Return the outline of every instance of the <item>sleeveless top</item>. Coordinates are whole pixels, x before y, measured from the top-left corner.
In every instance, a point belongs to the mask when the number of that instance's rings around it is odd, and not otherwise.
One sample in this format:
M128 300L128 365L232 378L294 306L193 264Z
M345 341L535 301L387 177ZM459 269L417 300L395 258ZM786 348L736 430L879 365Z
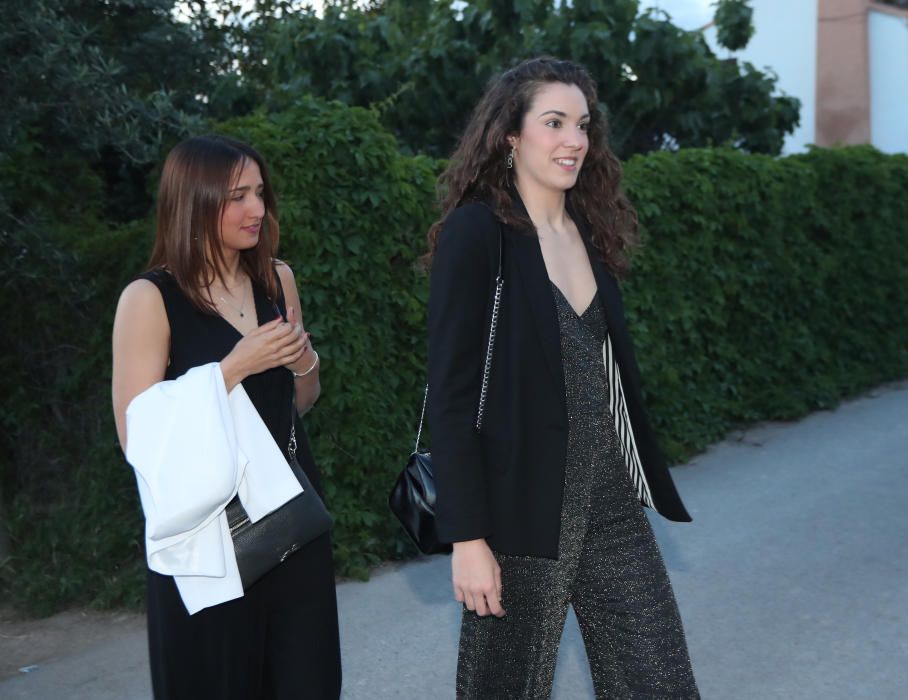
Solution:
M149 280L157 286L163 299L170 327L170 356L164 380L176 379L192 368L221 360L228 355L243 335L221 316L199 310L183 293L170 273L160 268L141 274L139 278ZM246 377L242 382L245 391L279 447L286 454L290 434L294 385L292 373L283 367L277 367ZM285 303L281 287L278 282L278 300L271 302L262 288L253 281L253 295L258 324L263 325L280 315L286 317Z

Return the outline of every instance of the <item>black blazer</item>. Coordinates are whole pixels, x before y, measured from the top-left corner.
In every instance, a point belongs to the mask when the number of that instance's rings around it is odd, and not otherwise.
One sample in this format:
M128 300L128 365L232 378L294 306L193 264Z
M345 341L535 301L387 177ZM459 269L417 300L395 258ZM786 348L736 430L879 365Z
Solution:
M555 303L537 235L501 225L486 205L474 201L451 211L442 228L432 266L429 308L429 392L427 408L437 486L436 518L441 539L453 542L485 537L493 549L510 554L557 558L568 427L559 328ZM590 244L584 223L574 218L587 246L621 378L628 412L643 469L656 510L671 520L689 521L646 417L640 390L639 372L626 326L619 286ZM474 429L499 256L499 229L502 233L502 270L504 281L490 379L481 434Z

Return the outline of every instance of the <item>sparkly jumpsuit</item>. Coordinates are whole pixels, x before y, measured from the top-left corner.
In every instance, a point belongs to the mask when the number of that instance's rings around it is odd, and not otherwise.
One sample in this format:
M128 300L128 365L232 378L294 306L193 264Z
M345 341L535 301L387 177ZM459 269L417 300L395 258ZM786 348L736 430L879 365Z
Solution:
M465 609L462 624L457 679L457 698L472 699L549 698L556 660L568 605L573 605L587 651L597 698L683 700L699 697L690 664L679 613L662 558L625 466L607 401L608 389L602 353L606 330L604 314L597 295L579 317L559 289L552 284L559 319L569 430L558 559L495 554L502 570L504 618L481 617Z

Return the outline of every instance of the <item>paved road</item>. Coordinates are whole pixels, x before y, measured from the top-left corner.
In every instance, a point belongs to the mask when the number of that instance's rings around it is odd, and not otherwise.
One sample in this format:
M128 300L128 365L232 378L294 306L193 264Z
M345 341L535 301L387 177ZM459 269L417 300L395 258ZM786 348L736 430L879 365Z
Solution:
M704 700L902 700L908 697L908 446L908 386L908 382L883 388L832 412L817 413L796 424L762 425L736 435L673 472L695 521L688 526L654 520L685 623L694 667ZM459 614L448 593L448 559L434 558L380 571L367 583L345 583L338 588L347 700L452 698ZM138 631L0 683L1 699L149 700L145 637ZM577 623L571 616L566 627L556 677L555 700L573 700L593 697Z

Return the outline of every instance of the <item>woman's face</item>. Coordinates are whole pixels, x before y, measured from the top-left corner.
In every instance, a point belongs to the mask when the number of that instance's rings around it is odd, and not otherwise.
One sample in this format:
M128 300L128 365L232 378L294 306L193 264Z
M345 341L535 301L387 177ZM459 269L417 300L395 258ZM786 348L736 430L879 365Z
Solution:
M227 200L221 217L220 228L221 243L226 249L238 251L254 248L258 241L262 223L265 213L265 208L263 195L264 187L258 163L247 158L227 195Z
M576 85L561 83L547 83L538 90L524 118L520 134L509 138L509 142L516 150L514 157L514 168L518 181L527 184L530 180L546 188L563 192L575 186L585 156L589 147L588 127L590 119L588 105L583 93Z

